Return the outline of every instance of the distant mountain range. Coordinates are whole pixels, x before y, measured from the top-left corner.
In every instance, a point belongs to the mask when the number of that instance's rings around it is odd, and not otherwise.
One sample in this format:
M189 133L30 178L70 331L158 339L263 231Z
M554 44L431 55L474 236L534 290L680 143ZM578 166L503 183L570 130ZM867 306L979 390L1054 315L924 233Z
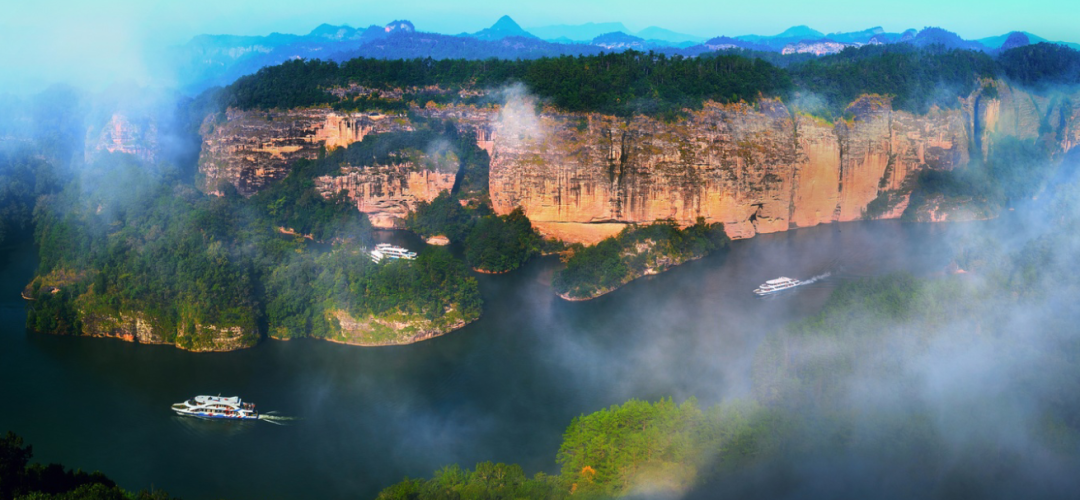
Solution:
M199 35L184 45L170 49L168 56L160 62L162 70L173 71L182 88L192 93L217 85L225 85L262 67L300 58L341 61L361 56L381 59L422 58L445 59L452 58L475 59L498 58L525 59L565 55L584 55L627 50L652 51L669 55L695 56L705 53L733 49L786 54L802 53L820 55L835 53L849 47L903 43L922 47L938 45L948 48L995 52L1030 43L1049 42L1080 49L1080 44L1049 41L1032 33L1014 32L978 40L965 40L956 34L936 27L890 33L878 27L853 32L824 34L807 26L796 26L776 35L719 36L709 39L654 26L633 33L619 22L543 26L525 29L508 16L502 16L490 27L477 32L452 35L418 31L408 20L398 20L383 26L373 25L363 28L322 24L306 35L273 33L266 36Z
M510 37L537 38L536 36L526 31L511 18L508 16L504 15L491 27L472 34L465 34L459 35L475 38L480 40L495 41Z
M688 46L703 42L706 38L698 36L677 32L663 28L652 26L637 32L630 31L620 21L610 23L587 23L579 25L555 25L530 28L529 32L540 38L557 43L590 43L599 36L617 33L633 36L646 40L656 45L677 46Z
M997 36L979 39L975 41L991 49L995 49L1000 48L1010 36L1016 33L1020 33L1026 36L1031 44L1042 43L1054 43L1064 45L1080 51L1080 43L1062 42L1051 41L1028 32L1013 32Z

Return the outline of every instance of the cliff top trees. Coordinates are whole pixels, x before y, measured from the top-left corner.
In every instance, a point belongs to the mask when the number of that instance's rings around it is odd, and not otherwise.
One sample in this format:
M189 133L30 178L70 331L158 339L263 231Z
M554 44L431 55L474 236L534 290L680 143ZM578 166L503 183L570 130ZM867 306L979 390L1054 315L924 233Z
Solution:
M1015 48L1002 53L996 61L984 52L933 45L919 47L904 43L846 49L838 54L817 58L798 55L707 53L694 58L633 51L583 56L548 57L532 60L480 60L430 59L390 60L358 58L339 64L319 61L291 61L239 79L225 90L224 104L246 109L288 108L332 104L341 109L404 111L410 102L422 106L428 101L483 103L483 99L457 96L456 89L490 90L519 81L549 103L565 111L602 113L623 116L638 114L675 118L683 109L699 107L703 100L755 102L761 96L788 96L795 92L812 93L826 98L831 116L840 116L845 106L862 94L892 95L895 108L923 114L932 106L953 107L958 96L966 96L976 89L979 79L1004 75L1022 85L1036 87L1080 83L1080 51L1057 45L1044 43ZM327 90L352 85L373 89L400 89L406 94L398 100L377 96L342 100ZM450 92L431 96L419 89L435 86Z
M1074 50L1064 46L1044 42L1037 44L1013 48L1002 53L999 57L998 61L1007 76L1012 80L1027 86L1042 88L1058 85L1075 85L1080 83L1080 51Z
M329 92L331 88L353 85L374 89L412 89L437 85L444 89L490 89L516 82L525 83L532 91L561 109L578 112L599 112L618 115L646 114L663 116L699 106L706 99L723 102L743 100L753 102L761 96L783 95L790 89L790 79L786 72L765 61L734 55L712 55L693 58L627 51L593 56L566 56L533 60L382 60L358 58L340 64L318 61L291 61L278 66L263 68L256 74L241 78L227 88L223 104L245 109L292 108L336 103L340 99ZM343 104L343 108L378 108L383 97Z
M839 54L820 58L793 65L788 69L798 91L811 93L824 98L829 112L838 117L847 105L863 94L891 95L894 109L923 114L932 106L953 107L957 105L957 97L966 96L978 88L979 77L995 77L999 71L993 59L984 53L965 50L946 50L939 48L917 49L907 45L899 44L884 46L870 46L845 50Z

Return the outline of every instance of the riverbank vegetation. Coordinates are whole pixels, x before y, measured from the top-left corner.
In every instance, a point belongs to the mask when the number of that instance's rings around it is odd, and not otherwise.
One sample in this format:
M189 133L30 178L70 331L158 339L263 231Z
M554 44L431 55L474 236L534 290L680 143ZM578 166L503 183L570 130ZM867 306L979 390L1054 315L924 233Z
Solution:
M682 230L672 221L658 221L653 224L641 226L629 226L615 236L608 238L593 246L588 247L578 244L570 246L570 255L566 260L566 267L555 274L553 286L558 294L566 299L579 300L597 297L644 275L658 273L690 260L700 258L711 252L725 248L729 241L721 223L708 224L700 217L695 224Z
M63 465L54 463L46 465L31 462L33 455L32 447L24 443L22 438L11 432L7 432L6 436L0 437L0 500L168 500L172 497L162 490L131 492L122 489L112 480L100 472L87 473L80 470L67 469Z

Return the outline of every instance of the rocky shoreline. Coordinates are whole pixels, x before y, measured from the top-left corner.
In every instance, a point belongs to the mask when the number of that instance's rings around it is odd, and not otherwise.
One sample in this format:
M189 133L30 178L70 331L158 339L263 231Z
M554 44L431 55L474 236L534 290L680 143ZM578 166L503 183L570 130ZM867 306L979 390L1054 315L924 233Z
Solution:
M475 268L475 267L471 269L476 273L491 275L500 275L508 273L512 271L491 271L480 268Z
M178 339L184 335L178 335L176 341L168 341L156 335L146 321L135 315L123 315L119 318L104 318L93 316L87 318L87 328L95 330L77 335L92 338L112 339L139 344L172 346L185 351L201 353L206 352L230 352L254 347L262 341L248 343L236 341L243 337L243 332L226 340L234 341L224 345L189 347L182 345ZM284 337L267 334L264 339L276 341L289 341L295 338L306 338L316 340L323 340L338 344L366 347L379 347L409 345L442 336L462 328L479 318L468 321L462 319L445 326L423 329L404 339L373 342L314 336L292 337ZM42 333L64 335L51 332ZM113 328L107 327L108 322Z
M345 345L365 347L382 347L410 345L442 336L467 326L471 321L460 320L443 329L433 329L414 336L405 341L383 342L359 342L323 337L305 337L317 340L323 340L338 344Z

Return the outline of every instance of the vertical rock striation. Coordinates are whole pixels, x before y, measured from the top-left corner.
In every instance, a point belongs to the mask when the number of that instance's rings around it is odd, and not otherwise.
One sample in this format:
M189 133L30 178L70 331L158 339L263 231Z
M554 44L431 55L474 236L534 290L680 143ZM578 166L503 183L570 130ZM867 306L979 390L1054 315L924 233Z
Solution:
M924 169L951 169L987 155L995 140L1006 136L1046 142L1062 152L1080 145L1080 92L1032 94L991 79L954 109L934 109L922 116L894 110L886 97L864 96L850 104L844 118L834 123L794 111L778 100L763 100L754 105L708 103L675 124L643 116L622 118L597 114L535 113L535 103L518 96L499 107L443 106L413 109L431 119L455 121L459 128L475 131L478 146L490 153L489 196L496 211L503 215L520 206L539 231L569 242L595 243L631 224L670 219L687 226L703 216L708 222L723 222L731 238L862 218L897 218L905 211L918 173ZM366 134L411 128L405 120L374 115L337 115L324 108L269 113L229 111L224 122L207 119L200 167L204 189L211 191L226 181L246 195L285 175L295 159L316 157L321 147L341 147L362 139ZM344 191L381 226L389 227L422 200L452 186L452 175L403 163L390 166L350 165L339 175L319 179L320 190L326 195Z
M670 124L640 116L627 120L597 115L581 117L552 115L540 116L546 133L511 141L496 137L490 177L491 200L500 214L521 206L538 229L575 241L595 242L621 229L621 225L671 219L688 226L700 217L725 224L730 237L739 238L829 222L862 219L868 204L884 192L900 190L906 180L921 168L952 168L968 161L968 140L961 111L937 111L918 117L892 110L886 98L867 96L848 107L853 119L834 124L792 112L780 101L766 100L756 105L709 103L679 123Z
M429 169L412 161L388 165L377 165L366 167L342 167L340 175L319 177L315 179L316 188L322 196L330 198L342 192L355 203L359 211L367 214L373 226L379 228L397 228L410 211L414 210L418 201L431 202L440 192L451 190L455 184L456 170Z
M300 159L316 159L323 148L332 149L360 141L368 134L411 129L407 121L386 115L357 113L342 115L325 108L277 111L243 111L231 109L226 112L224 121L213 115L207 118L202 125L203 144L199 162L200 188L207 192L220 194L220 187L225 183L234 185L238 192L246 196L253 194L269 183L285 177L291 164Z

